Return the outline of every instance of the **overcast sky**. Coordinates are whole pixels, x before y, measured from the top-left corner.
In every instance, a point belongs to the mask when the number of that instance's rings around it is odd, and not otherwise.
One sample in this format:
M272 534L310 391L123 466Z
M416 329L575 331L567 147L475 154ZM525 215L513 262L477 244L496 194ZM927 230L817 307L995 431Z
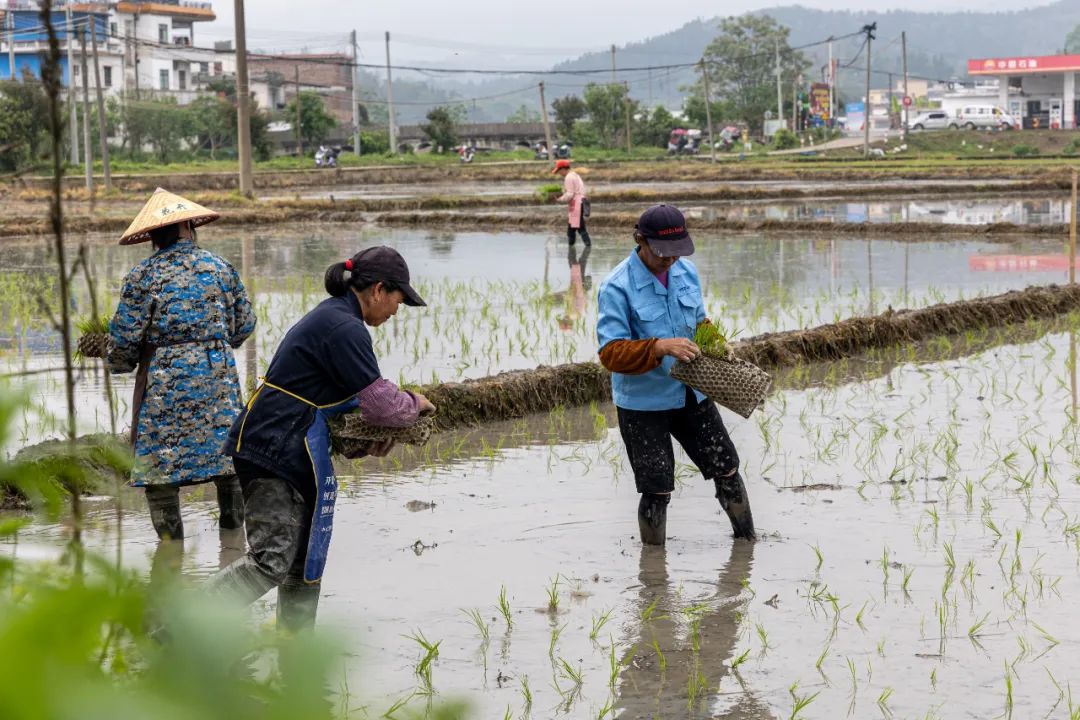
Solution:
M529 4L504 0L387 0L347 3L340 0L246 0L246 14L249 49L319 52L346 49L348 31L356 28L360 40L361 62L384 62L383 31L392 32L393 64L445 62L466 66L513 68L545 68L560 60L576 57L584 52L632 42L669 31L700 16L730 15L781 4L773 0L730 0L726 3L706 4L696 0L586 0L579 2ZM897 0L885 5L879 0L803 0L798 4L821 9L878 9L1000 11L1050 4L1047 0ZM212 4L219 20L196 29L198 44L231 37L233 22L233 1L217 0Z

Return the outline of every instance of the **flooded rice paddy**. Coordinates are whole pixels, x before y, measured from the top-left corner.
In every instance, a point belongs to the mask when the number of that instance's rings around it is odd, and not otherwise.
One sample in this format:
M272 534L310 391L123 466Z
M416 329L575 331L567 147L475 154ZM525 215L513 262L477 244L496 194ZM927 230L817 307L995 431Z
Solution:
M635 492L609 408L582 408L459 434L459 457L415 463L344 463L338 469L346 477L320 614L322 626L353 641L357 651L343 670L352 694L365 699L356 716L377 717L398 701L422 710L428 690L414 672L423 653L410 635L441 643L430 681L435 698L466 697L479 717L596 718L606 709L623 718L1068 717L1070 681L1080 674L1072 600L1080 590L1080 497L1072 331L945 362L902 364L876 379L777 392L750 421L723 413L741 454L762 539L757 544L733 543L708 484L681 457L666 549L642 548L636 539ZM182 571L197 580L238 553L239 538L217 534L210 503L196 493L185 505L190 531ZM144 568L154 561L154 537L140 509L124 520L125 561ZM97 500L87 543L106 554L116 538L111 499ZM38 526L20 535L19 553L50 558L60 551L60 529Z
M599 232L592 248L567 249L565 239L554 233L474 233L370 228L348 231L338 224L289 230L206 230L202 242L237 265L254 299L259 321L255 334L236 355L242 379L249 388L258 381L284 331L325 296L321 281L325 267L367 244L384 243L397 247L407 258L429 307L419 311L405 308L374 336L383 374L400 382L417 384L490 375L500 371L595 359L595 296L601 280L629 251L629 243ZM893 308L915 307L1066 279L1059 243L1051 239L986 242L968 238L912 243L896 238L834 239L698 233L695 260L702 277L709 314L743 337L762 332L802 328ZM39 297L55 292L55 279L41 240L9 241L0 247L0 282L8 302L0 311L0 374L16 374L48 411L57 412L63 404L58 337L40 308ZM117 247L108 238L90 236L90 256L103 311L114 308L124 274L147 253L146 246ZM78 387L83 433L108 426L101 376L88 364ZM116 384L120 416L126 416L132 376L118 376ZM76 278L75 318L90 315L84 278ZM40 418L27 420L25 438L40 434Z
M782 388L749 420L723 413L741 457L762 540L734 544L712 491L681 455L666 549L642 548L636 537L636 495L611 407L586 407L450 434L435 454L397 452L382 462L347 461L319 622L356 648L342 670L357 717L379 717L397 703L421 711L430 699L466 698L479 718L866 718L1068 717L1076 710L1068 682L1080 679L1073 600L1080 591L1080 427L1076 423L1076 317L1065 328L945 361L889 363L867 379L836 377L824 385ZM339 225L251 234L206 231L203 242L242 268L260 315L256 340L237 352L245 382L259 375L288 325L322 298L321 271L365 243L386 242L404 253L431 308L403 313L375 333L385 375L416 383L594 357L595 292L601 277L628 252L628 243L600 236L585 261L554 234L366 230L344 234ZM1060 243L1046 240L986 243L970 239L912 243L889 240L697 235L697 256L711 316L748 334L800 327L895 307L911 307L1065 279L1061 263L1033 264L1015 258L1060 257ZM2 245L4 373L44 370L57 364L56 342L35 304L52 287L42 242ZM87 544L110 558L121 536L124 562L142 569L165 564L138 493L124 492L129 509L117 528L112 497L92 498ZM242 552L242 537L217 530L211 491L195 489L184 504L188 533L181 570L195 582ZM91 252L105 306L112 307L122 275L145 251L95 243ZM33 524L5 551L43 560L59 555L64 529ZM84 430L103 428L101 390L92 372L79 381ZM58 376L46 372L8 380L33 391L48 411L60 408ZM424 654L415 638L441 643L429 680L415 671ZM23 440L31 443L53 432L36 417L26 420ZM256 611L256 622L270 616L269 598ZM85 286L75 311L86 312Z

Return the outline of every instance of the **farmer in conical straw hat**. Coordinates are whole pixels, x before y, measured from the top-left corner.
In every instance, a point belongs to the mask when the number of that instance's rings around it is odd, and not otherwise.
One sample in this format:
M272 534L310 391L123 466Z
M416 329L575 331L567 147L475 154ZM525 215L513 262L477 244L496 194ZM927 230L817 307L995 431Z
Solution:
M395 315L401 304L419 308L426 304L410 283L409 267L399 253L388 246L370 247L328 267L323 280L329 296L291 328L280 343L261 383L232 427L224 450L232 457L243 488L247 511L246 527L249 552L216 575L211 582L211 591L249 604L276 587L278 624L290 630L304 630L314 625L332 531L338 484L332 463L328 417L356 410L372 425L401 428L414 424L422 413L433 411L435 407L421 394L404 391L381 375L369 327L378 327ZM363 453L381 457L390 451L394 441L374 442Z
M598 336L601 362L612 374L612 392L622 435L640 496L638 517L642 543L661 545L666 541L666 511L674 485L675 464L671 439L677 440L706 479L714 481L716 495L730 520L736 538L754 539L754 527L748 498L739 469L739 459L715 404L702 394L672 378L669 373L676 361L690 362L702 352L692 340L699 325L708 322L696 268L686 257L695 251L683 214L675 207L661 204L651 207L641 215L634 231L635 249L607 276L599 291Z
M178 493L181 486L215 481L223 530L243 526L243 497L230 459L220 451L231 424L243 406L233 352L253 331L257 320L236 269L224 259L196 246L196 227L216 220L220 215L195 203L158 188L120 239L121 246L150 241L155 251L126 274L119 306L110 324L110 347L106 362L111 373L137 372L132 404L131 440L136 458L131 484L145 489L153 525L160 539L180 540L184 535Z
M584 183L580 175L571 169L571 162L567 159L559 159L553 169L551 174L558 174L563 178L564 186L564 193L557 198L557 202L568 204L568 223L567 234L569 245L574 246L576 239L576 234L580 232L581 237L586 246L591 246L591 239L586 228L584 206L587 201L587 195Z

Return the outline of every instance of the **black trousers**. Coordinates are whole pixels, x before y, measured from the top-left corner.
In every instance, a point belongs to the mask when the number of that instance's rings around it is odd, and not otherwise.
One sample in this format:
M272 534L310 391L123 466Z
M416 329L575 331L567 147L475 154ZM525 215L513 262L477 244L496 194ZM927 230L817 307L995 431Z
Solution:
M245 502L248 553L214 576L210 582L211 592L229 595L245 603L251 603L276 586L278 593L277 617L279 625L294 631L309 628L314 625L320 593L320 583L307 583L304 579L304 569L311 524L311 509L299 492L287 481L248 463L236 462Z
M714 403L707 399L698 404L692 390L687 387L685 407L672 410L642 411L617 408L619 426L633 472L638 493L671 493L675 486L675 465L672 437L679 443L706 479L714 480L728 475L739 468L739 457Z
M568 224L567 233L568 241L571 246L576 242L576 234L579 233L583 241L587 246L591 244L591 239L587 231L585 218L583 216L580 220L580 228L576 229Z

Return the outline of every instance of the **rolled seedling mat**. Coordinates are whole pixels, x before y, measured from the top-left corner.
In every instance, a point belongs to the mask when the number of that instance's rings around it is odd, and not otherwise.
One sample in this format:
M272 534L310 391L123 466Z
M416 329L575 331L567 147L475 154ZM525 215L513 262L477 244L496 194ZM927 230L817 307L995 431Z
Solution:
M77 350L80 356L88 358L95 358L102 359L106 358L108 351L109 335L106 333L100 333L92 332L83 334L78 338L77 345Z
M399 443L419 446L427 443L435 427L435 413L429 413L422 416L411 427L395 428L375 425L363 419L358 411L329 418L332 447L335 453L347 456L359 455L373 442L382 442L389 440Z
M734 357L720 358L707 355L700 355L689 363L676 362L670 373L671 377L701 392L717 403L746 418L763 402L772 381L770 376L754 364Z

